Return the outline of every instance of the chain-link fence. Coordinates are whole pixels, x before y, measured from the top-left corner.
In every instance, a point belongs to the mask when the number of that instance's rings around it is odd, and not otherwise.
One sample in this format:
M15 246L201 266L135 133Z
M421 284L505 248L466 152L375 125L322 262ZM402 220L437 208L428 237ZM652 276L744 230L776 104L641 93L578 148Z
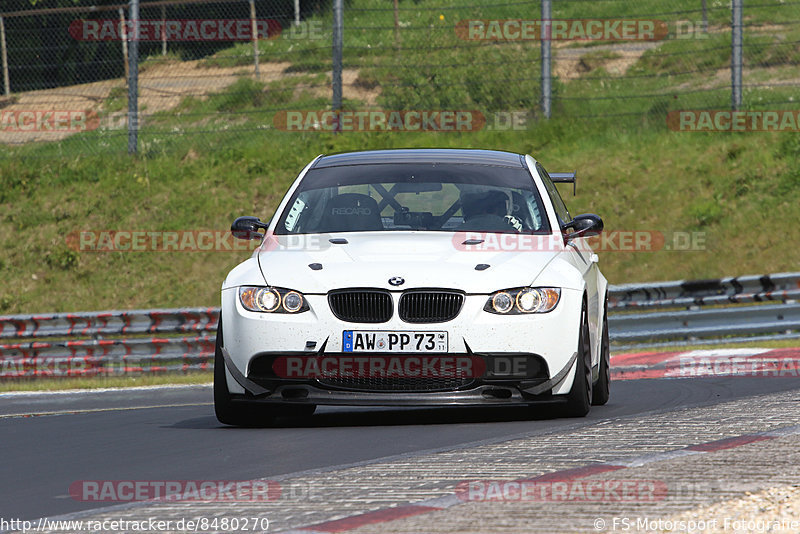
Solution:
M445 0L320 0L140 1L137 20L131 20L131 5L103 2L91 7L64 1L65 8L38 8L26 0L5 1L0 20L3 94L0 98L0 143L21 146L56 141L63 149L80 152L125 151L132 126L143 144L207 133L215 138L266 130L522 130L535 127L536 121L571 118L646 121L663 126L670 111L706 109L796 109L800 55L800 0L761 0L744 6L737 19L738 0L511 0L499 3ZM343 11L341 32L335 31L337 5ZM341 35L341 64L337 55L335 35ZM138 120L130 121L130 110L138 111ZM332 106L348 114L331 115Z
M290 87L274 87L284 77L283 71L300 61L302 52L293 53L290 46L278 51L272 50L270 39L300 39L305 21L324 16L319 3L290 0L224 0L219 2L172 0L140 3L137 21L131 20L129 4L33 9L2 13L0 27L3 46L4 97L0 96L0 112L4 113L0 137L2 143L15 144L66 139L81 134L85 139L83 150L122 149L127 145L131 54L136 47L138 125L142 132L158 135L246 130L261 126L263 119L289 101ZM317 89L329 95L329 85ZM330 49L329 35L323 47ZM138 40L131 32L138 28Z

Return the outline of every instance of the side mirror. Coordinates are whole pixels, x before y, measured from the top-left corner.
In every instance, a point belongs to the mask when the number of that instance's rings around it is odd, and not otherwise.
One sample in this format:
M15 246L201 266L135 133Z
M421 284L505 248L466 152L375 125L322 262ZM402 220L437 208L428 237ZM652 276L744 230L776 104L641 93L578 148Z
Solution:
M236 219L231 226L231 232L234 237L247 240L261 240L265 236L257 230L263 229L265 230L269 227L269 223L262 222L259 218L252 216L243 216Z
M599 235L604 230L604 224L601 218L595 214L584 214L574 217L570 222L563 225L562 230L570 228L574 231L565 234L565 240L568 241L575 238L582 237L587 237Z

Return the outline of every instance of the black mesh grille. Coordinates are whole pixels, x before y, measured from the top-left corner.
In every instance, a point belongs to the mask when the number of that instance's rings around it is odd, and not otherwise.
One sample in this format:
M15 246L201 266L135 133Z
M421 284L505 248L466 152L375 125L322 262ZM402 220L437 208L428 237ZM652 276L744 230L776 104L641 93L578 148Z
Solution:
M399 314L402 321L413 323L433 323L444 322L454 319L460 312L464 299L464 295L458 292L437 290L414 290L403 294L399 303Z
M372 376L368 377L337 377L321 378L317 380L320 384L334 388L358 391L381 392L416 392L449 391L465 387L474 382L475 378L466 376L436 377L432 376L426 377L399 377L395 376L389 377Z
M287 355L270 353L257 356L250 363L248 378L269 389L273 389L284 383L304 383L315 382L329 389L369 392L424 392L451 391L473 386L477 379L466 373L447 376L418 376L414 377L392 376L361 376L283 379L272 369L276 359ZM343 357L352 358L355 353L326 353L324 357ZM358 353L357 356L370 357L386 357L387 353ZM428 354L407 353L399 357L436 357L436 355ZM302 355L299 357L310 358L318 357L314 355ZM466 356L462 354L447 354L453 357ZM300 356L292 352L291 356ZM302 367L306 367L305 362Z
M389 292L380 290L358 289L339 290L329 293L328 298L330 307L335 316L341 320L349 322L366 323L380 323L389 321L392 316L393 311L392 298Z

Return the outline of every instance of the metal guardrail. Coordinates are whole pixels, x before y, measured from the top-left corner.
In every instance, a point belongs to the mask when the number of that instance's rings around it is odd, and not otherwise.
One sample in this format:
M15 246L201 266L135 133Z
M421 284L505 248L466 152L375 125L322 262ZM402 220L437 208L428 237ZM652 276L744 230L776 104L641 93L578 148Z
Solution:
M692 344L698 345L724 342L733 343L745 341L800 338L800 273L780 273L768 275L733 277L705 280L673 281L650 284L631 284L612 286L609 293L609 328L612 344L617 350L650 346L666 346Z
M0 318L0 378L103 375L138 373L181 372L210 369L213 363L214 340L219 308L186 308L179 309L88 312L6 316ZM612 286L609 293L609 330L614 349L743 341L783 338L800 338L800 302L800 273L782 273L772 275Z
M609 295L609 305L612 310L621 310L631 308L661 308L673 306L697 306L755 302L775 300L784 301L800 297L800 273L780 273L776 274L734 277L700 280L683 280L644 284L629 284L612 286Z
M215 308L187 308L182 309L114 311L20 315L0 317L0 338L38 338L60 336L95 336L111 334L122 334L194 332L212 332L216 330L219 309Z
M213 363L215 337L219 310L215 308L117 311L0 316L0 356L0 378L108 375L145 373L182 372L210 369ZM187 333L195 333L195 336L180 336ZM162 334L160 338L151 335Z
M696 339L712 337L718 338L748 334L774 334L779 332L800 331L800 303L789 303L781 305L752 306L731 308L680 311L622 315L609 315L609 330L614 332L613 340L622 342L655 340L682 340L688 337Z

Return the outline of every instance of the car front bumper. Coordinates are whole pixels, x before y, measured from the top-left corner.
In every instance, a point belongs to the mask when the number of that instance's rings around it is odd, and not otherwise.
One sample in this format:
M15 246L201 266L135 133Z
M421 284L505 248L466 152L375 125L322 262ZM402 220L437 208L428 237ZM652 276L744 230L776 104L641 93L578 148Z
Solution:
M472 405L556 402L571 389L574 365L576 359L582 294L577 291L563 290L559 304L550 313L504 316L483 311L488 295L467 295L461 313L453 320L442 323L411 324L401 321L396 315L388 322L377 324L352 323L339 320L331 312L325 295L306 295L311 310L298 314L275 314L251 312L241 307L235 287L222 292L222 314L227 384L233 400L257 401L266 403L352 405ZM447 391L376 391L311 379L299 380L268 376L254 368L254 362L266 356L290 355L297 357L344 356L342 333L347 330L367 330L448 332L448 355L475 357L489 361L496 355L534 357L542 362L540 372L533 376L499 379L489 376L477 376ZM398 293L392 295L397 305Z

